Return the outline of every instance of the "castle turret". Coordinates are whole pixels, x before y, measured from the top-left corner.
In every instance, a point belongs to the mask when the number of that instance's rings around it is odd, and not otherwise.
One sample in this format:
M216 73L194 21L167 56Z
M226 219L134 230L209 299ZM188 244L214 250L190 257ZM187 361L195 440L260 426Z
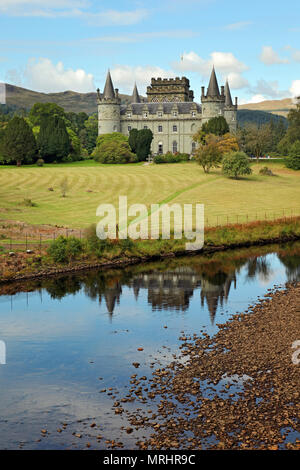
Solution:
M224 91L224 87L222 87L222 92L220 92L214 67L213 67L206 95L205 96L204 88L202 88L202 94L201 98L202 108L202 122L203 124L215 117L222 116L224 115L225 95Z
M235 133L237 129L237 99L236 97L235 104L233 104L231 96L230 88L229 87L228 80L226 81L225 90L225 101L224 112L224 116L229 126L230 131L231 133Z
M136 83L135 84L132 96L132 103L140 103L141 101L138 91Z
M118 89L114 90L110 73L110 70L108 72L104 89L102 96L98 90L98 135L103 134L115 132L120 132L120 106L121 102L118 93Z

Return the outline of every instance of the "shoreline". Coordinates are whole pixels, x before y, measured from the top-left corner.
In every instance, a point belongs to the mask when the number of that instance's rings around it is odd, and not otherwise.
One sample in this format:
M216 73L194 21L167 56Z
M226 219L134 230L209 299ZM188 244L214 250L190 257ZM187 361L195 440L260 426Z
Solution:
M139 450L166 450L170 449L209 450L300 450L299 405L299 394L300 364L294 360L299 357L300 349L295 349L300 337L299 305L300 299L300 281L286 284L284 289L275 287L241 313L234 314L226 323L218 325L220 330L212 337L198 332L188 334L182 333L179 339L181 343L180 352L176 359L164 366L157 362L156 367L148 378L131 375L131 392L112 406L116 413L123 414L138 434L143 430L150 430L150 436L143 440L137 440L135 444ZM126 403L134 401L136 410L128 409ZM148 407L156 407L149 416ZM208 392L214 396L208 398Z
M249 248L255 246L261 246L300 241L300 235L293 235L254 240L255 241L245 241L238 243L234 243L215 246L206 245L200 250L191 251L183 250L144 256L123 257L104 262L90 263L75 263L71 265L60 266L59 268L55 267L52 269L44 269L28 274L16 274L15 276L4 279L0 277L0 285L21 281L50 277L60 274L77 273L75 272L87 271L101 268L106 269L110 269L130 266L133 265L149 263L155 261L163 260L167 258L173 258L178 257L203 255L243 248Z

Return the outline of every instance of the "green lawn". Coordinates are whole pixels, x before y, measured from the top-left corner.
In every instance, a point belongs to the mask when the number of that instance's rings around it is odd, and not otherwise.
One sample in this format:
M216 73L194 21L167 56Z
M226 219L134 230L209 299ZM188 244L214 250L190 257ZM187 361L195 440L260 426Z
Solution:
M100 165L92 161L69 164L20 167L0 167L0 219L23 221L34 224L50 224L78 228L85 227L97 221L96 210L99 203L112 203L118 205L118 195L127 195L129 204L136 203L143 203L149 206L153 203L165 202L174 203L205 203L205 218L210 226L228 222L238 222L277 217L284 215L300 215L300 172L289 170L280 162L259 161L252 164L253 174L245 179L237 180L224 178L219 169L206 176L201 167L193 162L179 164L145 165L140 164L122 165ZM258 173L263 164L271 167L276 176L260 176ZM66 176L68 180L69 189L65 198L61 197L60 183ZM28 207L23 204L26 198L32 200L36 207ZM51 186L55 191L48 191Z

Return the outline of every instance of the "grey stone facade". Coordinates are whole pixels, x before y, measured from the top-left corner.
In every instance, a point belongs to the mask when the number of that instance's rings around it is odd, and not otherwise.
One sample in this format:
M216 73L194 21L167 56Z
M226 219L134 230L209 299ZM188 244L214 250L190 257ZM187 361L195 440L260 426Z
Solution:
M193 101L193 93L189 88L189 82L187 78L165 79L152 79L151 86L147 88L148 102L142 102L135 85L132 97L132 103L128 105L122 105L118 95L118 89L114 90L109 71L107 77L105 87L102 95L98 92L98 134L102 134L114 132L120 132L128 136L131 129L135 128L139 130L145 128L150 129L153 134L152 149L153 154L171 152L181 152L191 154L195 148L195 144L192 138L195 133L203 124L213 117L224 116L229 125L230 131L234 133L237 128L237 97L233 105L228 82L225 87L221 87L220 93L214 69L213 69L207 91L202 87L201 105Z

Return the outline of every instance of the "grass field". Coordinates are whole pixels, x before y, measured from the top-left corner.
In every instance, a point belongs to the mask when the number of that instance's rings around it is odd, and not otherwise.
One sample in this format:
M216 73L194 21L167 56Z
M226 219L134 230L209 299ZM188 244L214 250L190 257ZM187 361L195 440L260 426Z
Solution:
M126 165L102 165L92 162L79 162L74 164L21 167L0 167L0 219L21 221L31 224L49 224L77 228L84 228L97 221L96 214L97 206L102 203L112 203L118 206L118 195L127 195L129 204L142 203L149 207L152 203L204 203L206 223L210 226L221 224L268 219L292 215L300 215L300 172L289 170L281 163L265 161L252 164L253 174L245 179L235 180L223 177L219 169L206 176L200 166L193 162L179 164L149 165L134 164ZM269 165L276 176L261 176L258 171L264 165ZM67 177L69 187L66 197L61 197L60 182ZM35 205L26 207L24 199L30 199Z

